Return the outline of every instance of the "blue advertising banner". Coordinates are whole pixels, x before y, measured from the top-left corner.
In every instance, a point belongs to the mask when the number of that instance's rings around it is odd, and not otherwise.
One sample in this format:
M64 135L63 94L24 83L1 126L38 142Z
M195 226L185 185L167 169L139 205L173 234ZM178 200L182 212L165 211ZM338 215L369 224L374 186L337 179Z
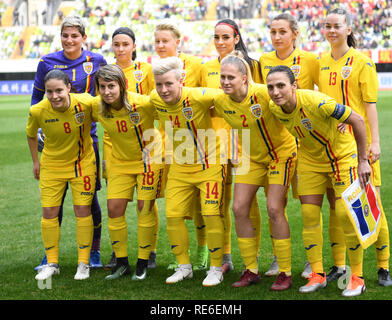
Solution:
M0 81L0 95L31 95L32 93L33 88L34 80L16 80L14 81Z

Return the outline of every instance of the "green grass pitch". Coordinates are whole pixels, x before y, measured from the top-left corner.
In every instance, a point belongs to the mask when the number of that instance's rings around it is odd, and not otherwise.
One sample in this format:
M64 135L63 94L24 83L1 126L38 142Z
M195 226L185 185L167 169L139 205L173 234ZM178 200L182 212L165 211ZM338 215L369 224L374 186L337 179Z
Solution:
M40 261L44 253L40 228L41 211L38 182L33 179L31 158L28 149L25 132L30 97L25 96L7 97L2 96L0 100L0 269L0 300L129 300L309 300L338 300L343 299L336 282L324 289L312 294L298 294L298 288L307 282L300 277L306 259L301 235L302 227L301 212L299 202L290 197L287 211L291 229L292 245L292 263L293 287L285 292L272 292L268 290L275 279L263 277L261 283L245 288L234 289L230 285L239 278L243 267L237 244L233 222L232 243L232 254L235 270L226 275L223 284L210 288L204 288L201 284L206 272L194 272L194 278L175 285L165 285L165 279L172 273L165 268L173 260L165 229L164 200L158 200L160 216L160 228L157 258L158 267L150 271L146 280L138 282L133 281L128 277L109 282L104 279L108 272L101 269L91 270L90 278L84 281L75 281L73 277L76 270L77 258L75 222L70 191L67 195L61 232L60 253L60 264L61 274L52 278L52 289L40 289L34 277L36 273L33 269ZM382 195L384 210L389 218L392 210L392 110L389 105L392 98L392 92L381 91L379 95L378 107L382 154L381 163L383 184ZM364 253L364 273L368 292L354 299L365 300L392 299L392 289L380 287L377 283L377 267L373 245ZM257 194L262 214L262 235L260 251L260 269L263 274L268 268L272 260L271 243L268 230L264 195L261 189ZM103 263L107 262L111 253L111 248L107 225L106 188L103 180L103 187L98 195L102 210L102 228L101 255ZM129 239L129 258L133 272L136 261L136 216L135 203L129 203L127 212ZM323 206L324 230L324 265L327 271L332 264L328 235L328 208L326 199ZM193 223L189 222L191 250L191 258L194 258L196 243ZM99 125L99 134L102 138L102 129Z

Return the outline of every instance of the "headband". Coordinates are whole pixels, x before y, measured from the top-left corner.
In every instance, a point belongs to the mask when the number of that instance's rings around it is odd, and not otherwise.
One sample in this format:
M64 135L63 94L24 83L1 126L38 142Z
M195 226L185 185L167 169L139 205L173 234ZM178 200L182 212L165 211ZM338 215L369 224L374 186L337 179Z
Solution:
M135 41L135 36L131 29L130 29L126 27L121 27L114 31L114 32L112 36L112 40L116 35L123 34L129 36L133 41L134 43Z
M234 26L233 26L230 24L223 22L221 22L216 25L216 26L220 25L224 25L228 26L233 29L236 36L238 35L238 33Z

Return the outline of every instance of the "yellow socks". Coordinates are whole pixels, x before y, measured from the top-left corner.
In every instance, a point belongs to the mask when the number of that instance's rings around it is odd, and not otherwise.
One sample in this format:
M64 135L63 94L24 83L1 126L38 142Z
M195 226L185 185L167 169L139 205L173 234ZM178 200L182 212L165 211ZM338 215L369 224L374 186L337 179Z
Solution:
M53 263L58 264L59 254L59 248L60 230L59 221L57 217L52 219L47 219L42 217L41 222L41 229L42 237L48 264Z
M287 274L291 274L291 238L287 238L289 239L273 239L275 251L277 262L279 266L279 272L284 272Z
M91 246L93 237L94 227L93 222L92 215L85 217L76 217L76 234L78 250L78 264L82 262L88 265L90 256Z
M185 218L173 218L167 217L167 230L170 246L171 244L171 249L173 253L176 257L178 264L190 264L189 251L189 237L187 228L185 222Z
M336 215L335 209L330 209L329 226L329 231L330 241L332 256L334 262L334 266L342 266L346 265L346 248L344 236L344 232Z
M224 242L224 224L223 220L221 216L204 216L204 220L206 224L206 229L207 243L209 251L210 259L210 266L221 267L222 265L223 252Z
M127 224L126 219L124 214L123 216L115 218L108 218L108 227L111 240L112 244L112 250L114 251L117 258L128 257L128 244L127 246L128 236Z
M254 273L258 273L257 251L256 237L252 237L254 238L238 238L238 244L243 261L245 265L245 268L248 269Z
M138 258L141 259L148 260L154 240L156 239L155 235L156 227L156 217L154 213L154 205L151 210L149 210L151 205L151 201L144 200L143 210L139 211L138 209Z
M304 245L306 252L307 258L312 267L312 271L316 273L323 273L322 252L323 242L322 227L320 221L321 207L311 204L302 204L303 230L302 234L303 236Z

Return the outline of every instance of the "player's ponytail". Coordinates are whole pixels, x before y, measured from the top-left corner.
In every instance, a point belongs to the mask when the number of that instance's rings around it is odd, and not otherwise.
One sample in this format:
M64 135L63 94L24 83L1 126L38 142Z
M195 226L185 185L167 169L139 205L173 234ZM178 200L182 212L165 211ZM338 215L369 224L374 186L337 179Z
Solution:
M99 91L99 80L102 80L106 82L114 81L117 82L120 88L120 102L123 108L129 112L131 112L131 105L128 99L127 89L126 78L122 70L118 65L113 64L110 64L100 67L95 76L95 86ZM101 98L101 112L104 117L111 116L111 105L107 103Z
M328 13L327 16L332 14L343 15L345 18L346 25L349 27L351 27L351 32L347 37L347 43L349 47L351 47L355 48L356 46L356 41L355 36L353 32L353 23L352 19L351 14L346 11L345 9L337 8Z

